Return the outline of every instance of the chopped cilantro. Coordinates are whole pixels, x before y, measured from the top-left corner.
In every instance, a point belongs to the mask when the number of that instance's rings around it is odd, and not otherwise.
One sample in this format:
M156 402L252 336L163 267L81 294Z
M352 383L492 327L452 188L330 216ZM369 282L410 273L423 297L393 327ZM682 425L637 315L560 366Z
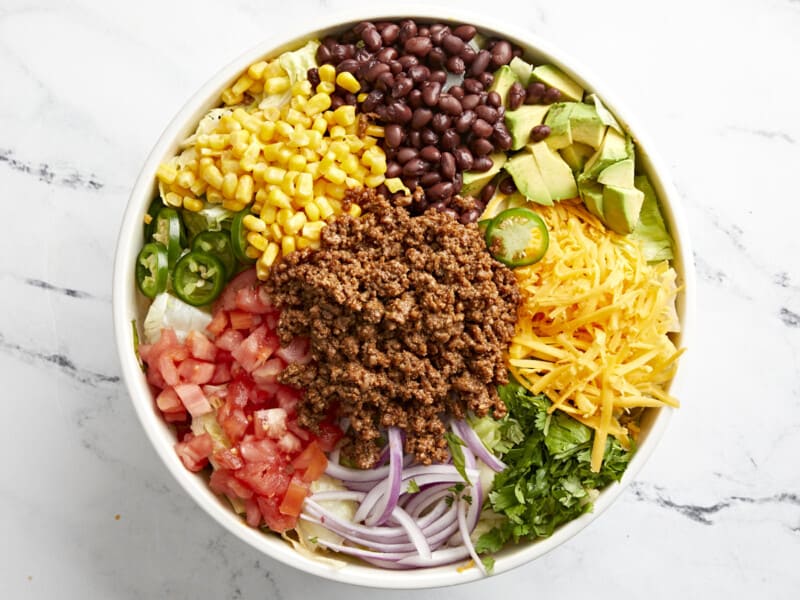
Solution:
M418 493L420 490L419 486L415 480L411 479L408 483L407 488L408 493Z

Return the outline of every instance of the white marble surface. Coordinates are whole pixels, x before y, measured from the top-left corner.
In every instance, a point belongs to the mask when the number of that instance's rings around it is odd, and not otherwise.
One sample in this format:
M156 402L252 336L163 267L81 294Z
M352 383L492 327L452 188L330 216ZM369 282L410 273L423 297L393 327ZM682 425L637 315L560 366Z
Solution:
M120 381L111 327L110 281L115 238L130 187L151 145L183 102L213 72L286 20L349 6L347 2L294 0L284 3L248 0L217 2L2 0L0 7L0 184L3 216L0 317L0 372L5 382L0 454L5 460L0 481L0 598L373 598L377 592L319 580L263 557L218 527L177 487L147 442ZM800 585L800 209L796 174L800 166L800 69L800 3L796 0L675 0L661 3L527 0L520 4L495 0L492 10L568 49L637 114L669 166L690 220L698 272L698 331L684 366L690 371L690 389L654 457L618 503L580 535L539 561L486 581L436 592L436 598L534 597L655 598L797 598ZM385 598L428 597L428 593L389 592ZM486 3L464 1L458 4L478 10Z

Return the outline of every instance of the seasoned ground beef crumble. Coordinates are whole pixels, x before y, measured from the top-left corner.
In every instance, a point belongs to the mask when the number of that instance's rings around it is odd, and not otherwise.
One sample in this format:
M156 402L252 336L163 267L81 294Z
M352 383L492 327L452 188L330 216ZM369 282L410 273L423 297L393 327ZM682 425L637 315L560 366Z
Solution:
M503 357L513 333L520 296L513 273L490 256L476 224L464 226L450 216L431 211L413 219L405 209L393 206L371 190L354 192L348 199L362 206L362 218L339 217L322 231L321 249L295 251L275 266L265 286L282 310L278 330L284 344L297 335L309 337L312 363L289 365L280 377L280 382L307 390L298 408L300 423L312 429L331 412L349 418L350 429L345 451L361 469L373 466L379 456L381 429L394 425L405 431L405 450L424 465L449 459L445 437L449 415L462 418L468 410L482 417L490 412L497 418L506 413L495 387L508 381Z

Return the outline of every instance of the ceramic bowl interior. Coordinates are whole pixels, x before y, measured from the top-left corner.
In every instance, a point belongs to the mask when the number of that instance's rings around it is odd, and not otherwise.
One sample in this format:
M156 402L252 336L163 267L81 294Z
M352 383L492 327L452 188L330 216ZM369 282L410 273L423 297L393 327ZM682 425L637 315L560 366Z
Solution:
M142 243L141 226L146 209L157 193L155 174L159 163L175 154L180 141L192 133L201 117L210 109L218 105L221 91L233 83L249 64L263 57L272 57L301 45L307 40L342 31L363 20L388 20L412 17L420 21L475 24L483 35L503 37L525 49L524 58L537 64L547 63L556 65L584 86L586 90L596 92L636 141L638 168L648 175L659 197L666 222L676 244L677 253L674 263L682 290L678 299L678 311L683 329L676 339L677 344L686 346L693 326L693 264L685 220L674 191L664 176L666 171L640 129L609 91L600 86L560 50L534 35L507 24L493 24L486 16L448 10L409 7L405 12L376 14L365 11L341 15L324 23L291 25L291 31L275 29L269 39L231 62L193 95L168 126L147 159L132 191L120 230L114 269L113 306L116 341L125 384L145 432L169 471L189 495L212 517L234 535L267 556L312 574L342 582L379 588L422 588L461 584L481 578L480 572L474 568L459 572L456 565L405 571L391 571L353 562L337 567L300 554L278 536L264 534L247 526L231 509L227 502L211 492L205 479L186 470L173 450L175 436L157 412L150 389L134 355L133 329L143 322L147 304L135 287L134 262ZM610 486L601 492L593 511L561 527L549 539L508 547L496 555L495 574L502 573L540 557L572 537L603 512L635 477L657 444L669 420L670 410L650 409L644 418L639 447L621 482ZM670 387L672 393L680 397L684 364Z

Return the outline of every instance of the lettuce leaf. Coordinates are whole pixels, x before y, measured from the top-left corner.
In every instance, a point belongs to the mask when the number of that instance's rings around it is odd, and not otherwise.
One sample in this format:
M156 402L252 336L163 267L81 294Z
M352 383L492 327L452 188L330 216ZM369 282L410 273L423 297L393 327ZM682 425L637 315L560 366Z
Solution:
M630 235L642 243L644 254L648 262L660 262L664 260L670 260L674 257L673 250L673 241L667 230L661 214L655 192L647 176L636 176L634 180L635 187L644 193L644 201L640 212L639 221Z
M295 51L286 52L279 56L278 59L281 66L286 72L292 84L306 79L307 75L307 71L311 68L318 66L316 59L316 53L319 46L319 42L315 40L311 40L301 48ZM285 92L277 94L271 94L264 97L259 103L259 109L263 109L271 106L280 107L290 101L292 96L291 89Z

